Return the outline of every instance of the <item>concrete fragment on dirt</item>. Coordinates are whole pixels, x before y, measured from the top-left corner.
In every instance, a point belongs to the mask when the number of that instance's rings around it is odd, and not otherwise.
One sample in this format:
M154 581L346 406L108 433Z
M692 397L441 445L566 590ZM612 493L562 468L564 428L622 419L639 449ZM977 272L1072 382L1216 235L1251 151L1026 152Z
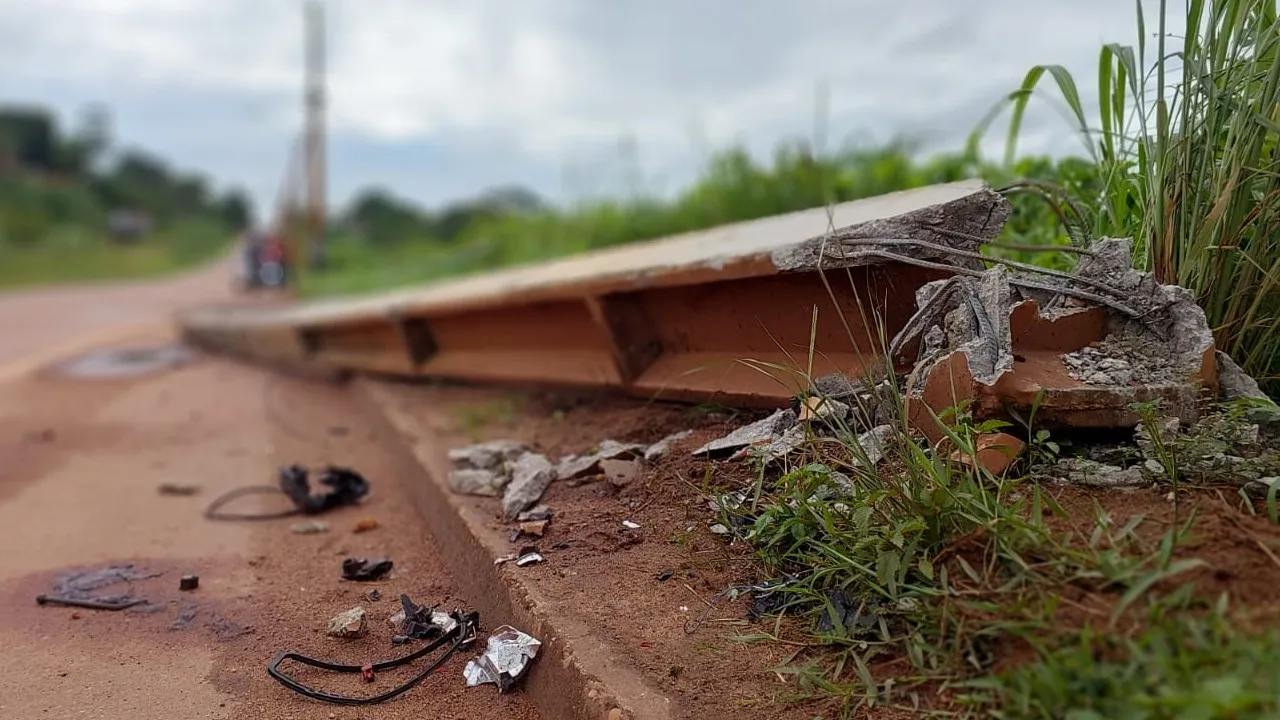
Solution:
M329 622L327 632L328 636L340 638L357 638L362 637L367 633L366 612L363 607L357 606L334 616Z
M512 463L512 478L503 495L502 504L504 518L509 521L515 519L519 513L535 505L556 476L553 466L545 456L534 453L526 453Z
M1037 421L1046 426L1087 427L1134 427L1139 419L1133 403L1156 401L1186 422L1194 422L1201 392L1218 390L1213 337L1204 314L1186 288L1158 284L1152 275L1134 270L1130 264L1131 242L1105 238L1092 246L1072 274L1033 279L999 265L975 277L958 276L926 285L917 296L918 311L891 343L892 359L915 377L907 390L907 414L912 425L937 442L945 434L936 417L967 401L976 419L1005 418L1010 410L1027 413L1035 405Z
M749 446L766 445L774 441L778 435L795 425L797 418L796 412L784 408L761 420L739 428L725 436L709 442L693 451L691 455L712 458L729 456L740 450Z

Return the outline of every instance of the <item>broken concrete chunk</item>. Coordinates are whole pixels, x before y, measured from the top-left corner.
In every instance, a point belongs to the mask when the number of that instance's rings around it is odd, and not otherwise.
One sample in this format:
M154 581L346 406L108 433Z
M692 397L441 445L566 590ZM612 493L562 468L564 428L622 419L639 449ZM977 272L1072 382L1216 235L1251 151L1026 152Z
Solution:
M744 447L772 442L777 436L796 424L796 414L790 409L776 411L773 415L756 422L739 428L724 437L712 441L693 451L692 455L712 458L728 456Z
M615 487L623 487L629 484L639 477L641 467L637 461L629 460L601 460L600 467L608 482Z
M598 473L600 459L598 455L579 456L575 455L570 455L560 460L555 469L557 479L568 480Z
M1123 487L1138 487L1151 484L1140 468L1122 468L1082 458L1061 458L1049 470L1049 474L1070 483L1085 486L1118 488Z
M1274 488L1280 485L1280 477L1273 476L1260 478L1249 482L1243 486L1243 490L1251 496L1262 499L1267 499ZM1277 490L1277 496L1280 497L1280 490Z
M809 438L804 425L794 425L764 445L750 445L741 449L729 459L737 460L755 457L767 465L784 460L789 456L801 449Z
M1265 401L1274 404L1269 397L1261 389L1256 380L1249 375L1228 355L1221 351L1216 351L1219 388L1222 399L1228 401L1247 398Z
M647 462L651 463L655 462L667 453L674 444L691 436L693 431L691 430L684 430L667 436L647 448L644 452L643 458Z
M463 469L491 470L499 471L505 463L513 461L530 450L525 444L512 440L493 440L461 448L451 449L448 454L450 460L456 468Z
M1144 422L1135 429L1134 438L1144 457L1149 460L1160 460L1158 449L1151 432ZM1181 422L1177 417L1164 417L1156 421L1158 436L1161 443L1167 450L1177 438Z
M529 521L520 522L519 527L519 531L520 535L527 535L532 537L541 538L544 534L550 520L545 520Z
M526 522L546 520L552 519L553 511L548 505L539 505L518 514L517 520L521 522Z
M623 443L609 439L600 442L596 455L602 460L640 459L646 448L643 444L629 443Z
M992 474L998 476L1004 473L1017 459L1022 453L1026 445L1022 440L1006 433L987 433L976 438L976 464ZM955 451L952 455L952 459L971 467L975 466L974 459L966 453Z
M458 494L497 497L501 495L511 477L505 474L486 469L455 469L448 473L447 482L453 492Z
M366 613L363 607L355 607L332 618L329 623L328 630L328 635L340 638L356 638L364 636L367 630L365 617Z
M535 453L527 453L511 464L512 478L503 495L502 506L505 519L509 521L515 519L519 513L536 504L552 481L556 478L555 470L545 456Z
M856 457L855 461L861 465L868 463L873 466L879 463L888 452L891 442L897 435L896 429L889 425L880 425L858 436L858 444L862 450L863 457Z

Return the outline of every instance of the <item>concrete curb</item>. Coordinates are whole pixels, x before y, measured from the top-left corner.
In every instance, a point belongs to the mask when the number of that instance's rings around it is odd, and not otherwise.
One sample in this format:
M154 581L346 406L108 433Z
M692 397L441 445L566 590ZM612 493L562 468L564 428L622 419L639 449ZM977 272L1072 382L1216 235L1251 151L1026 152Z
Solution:
M438 543L444 560L462 593L479 613L486 629L509 623L541 639L543 646L522 691L528 694L547 720L671 720L673 701L594 635L590 626L564 611L512 571L512 565L494 566L493 559L510 551L508 539L488 528L486 517L447 490L444 483L449 467L446 447L431 427L396 406L396 388L363 377L353 382L353 393L364 403L379 432L391 440L397 456L392 460L428 528Z

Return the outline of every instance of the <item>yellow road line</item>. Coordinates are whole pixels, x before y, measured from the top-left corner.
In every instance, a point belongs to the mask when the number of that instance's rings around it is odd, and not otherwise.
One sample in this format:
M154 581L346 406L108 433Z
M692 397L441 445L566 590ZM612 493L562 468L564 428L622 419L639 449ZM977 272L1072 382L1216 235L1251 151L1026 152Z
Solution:
M8 382L22 378L56 361L111 343L134 338L160 330L173 330L170 322L157 320L105 327L93 332L80 335L69 341L45 348L0 365L0 382Z

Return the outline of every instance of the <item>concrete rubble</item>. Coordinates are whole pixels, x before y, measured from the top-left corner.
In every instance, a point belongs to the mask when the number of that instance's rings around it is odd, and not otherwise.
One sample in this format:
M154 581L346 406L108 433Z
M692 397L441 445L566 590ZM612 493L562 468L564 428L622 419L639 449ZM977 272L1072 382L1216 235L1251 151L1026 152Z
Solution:
M1106 238L1092 245L1073 273L1039 276L998 266L974 277L958 276L925 285L917 295L917 312L894 339L890 349L893 361L917 375L906 396L909 423L936 441L945 434L935 417L967 401L976 419L1007 418L1009 411L1028 412L1035 406L1037 422L1046 427L1135 427L1139 418L1133 404L1157 401L1185 422L1195 422L1202 392L1216 393L1218 384L1214 340L1204 314L1186 288L1159 284L1151 274L1134 270L1130 264L1131 242Z
M1217 350L1207 319L1189 289L1159 283L1152 274L1133 269L1131 240L1104 238L1083 249L1075 271L1066 273L1010 263L988 267L967 249L946 241L877 240L878 235L844 240L860 252L883 245L906 262L926 259L923 250L936 253L930 258L958 268L955 276L925 284L915 293L916 311L892 339L885 368L863 368L861 378L837 373L816 378L792 406L707 443L692 453L706 459L757 460L767 465L799 458L814 439L831 438L853 451L852 465L877 465L899 431L918 433L935 446L947 440L958 406L976 423L1034 418L1035 427L1058 432L1134 429L1131 457L1034 457L1034 472L1069 483L1106 487L1135 487L1163 480L1169 449L1177 445L1179 471L1243 484L1268 475L1274 453L1259 447L1258 424L1277 427L1275 447L1280 449L1280 409L1228 355ZM1028 453L1027 440L1012 430L978 434L971 450L951 449L951 460L1001 475ZM1252 426L1214 421L1216 440L1205 440L1206 431L1188 432L1212 413L1213 400L1250 402ZM1154 437L1143 422L1147 408L1158 408ZM1231 439L1221 437L1227 426L1233 427Z
M591 477L602 477L615 487L625 487L641 476L644 463L655 462L669 452L672 447L690 436L693 432L686 430L669 435L650 445L606 439L600 442L595 452L585 456L569 455L555 463L526 445L513 440L497 440L449 450L448 456L453 466L446 479L452 493L501 498L504 520L525 522L550 519L551 511L544 506L535 507L551 483L557 480L573 481ZM794 412L789 416L794 423Z
M367 633L366 612L363 607L356 607L336 615L329 621L328 630L328 635L340 638L355 638L362 637Z

